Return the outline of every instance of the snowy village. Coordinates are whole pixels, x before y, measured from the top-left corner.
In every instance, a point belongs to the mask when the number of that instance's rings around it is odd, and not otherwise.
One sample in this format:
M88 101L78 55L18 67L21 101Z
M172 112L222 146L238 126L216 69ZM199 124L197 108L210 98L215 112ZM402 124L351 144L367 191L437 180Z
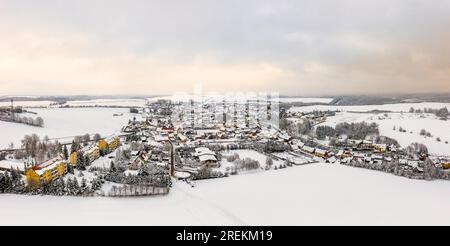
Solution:
M450 0L348 0L342 1L316 0L195 1L175 0L116 1L94 0L61 1L0 0L0 225L52 226L57 225L206 226L345 226L450 225L450 34ZM237 233L211 234L210 240L246 235L268 238L269 227L246 234L238 228ZM302 235L279 228L282 233L270 232L270 239L300 239ZM151 231L166 242L177 234L165 229ZM184 239L207 232L195 229L177 231Z
M12 143L0 152L0 192L28 195L79 196L107 196L111 197L167 195L174 182L184 182L194 188L197 180L223 178L247 173L266 172L321 163L328 165L342 165L379 171L410 179L440 180L450 180L450 157L429 153L427 146L418 142L402 147L396 139L381 135L378 124L370 121L352 122L339 122L333 126L326 123L344 113L330 108L326 110L299 111L290 104L263 98L226 100L206 97L200 101L192 99L178 102L167 99L146 100L144 105L125 108L129 117L120 130L104 135L97 133L87 133L83 135L51 139L47 136L41 138L36 134L26 135L17 147ZM376 112L348 114L370 115L370 120L380 120L407 115L411 117L438 117L440 121L446 121L449 114L446 108L434 109L415 109L411 107L408 111L398 113ZM33 106L25 110L20 106L14 106L13 99L10 105L2 107L2 119L22 125L17 119L27 119L28 111L33 111ZM68 110L81 107L56 104L35 107L36 110ZM400 125L391 129L407 135L411 134ZM430 133L422 129L419 134L426 138L431 138ZM123 113L114 113L112 117L124 117ZM441 144L448 146L448 141L437 139ZM46 127L44 122L32 127Z

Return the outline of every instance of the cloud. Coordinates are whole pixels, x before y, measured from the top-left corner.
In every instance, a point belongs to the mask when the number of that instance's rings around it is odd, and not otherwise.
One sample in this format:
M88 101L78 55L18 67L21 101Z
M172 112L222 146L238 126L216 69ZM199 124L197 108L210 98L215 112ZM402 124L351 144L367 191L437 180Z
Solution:
M277 91L284 94L339 94L401 92L450 92L450 58L449 37L446 33L450 24L450 2L442 0L431 1L357 1L353 0L339 1L156 1L41 1L39 5L29 1L1 1L0 14L0 94L46 94L53 93L64 94L97 93L103 94L134 93L159 94L182 90L191 91L195 83L201 83L207 91Z

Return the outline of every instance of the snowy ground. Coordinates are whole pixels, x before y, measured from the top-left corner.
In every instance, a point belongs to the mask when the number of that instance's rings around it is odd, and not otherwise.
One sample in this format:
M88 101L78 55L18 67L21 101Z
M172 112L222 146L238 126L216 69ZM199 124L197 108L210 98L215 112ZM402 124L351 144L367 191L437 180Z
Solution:
M47 107L51 104L56 102L53 101L14 101L14 106L31 107ZM11 102L0 102L0 107L5 106L11 106Z
M108 136L118 131L127 124L131 116L128 109L96 108L49 108L47 109L32 109L32 111L38 113L37 115L32 115L32 117L36 117L40 116L44 119L45 125L43 128L35 127L22 124L6 122L0 121L0 148L6 148L12 141L16 147L20 146L20 142L26 134L37 133L41 138L46 135L52 138L64 137L69 136L79 135L87 133L99 133L103 136ZM123 113L123 116L113 116L114 113Z
M334 98L317 98L291 97L280 97L279 100L281 102L289 103L293 102L312 103L325 103L327 104L334 100L332 99Z
M0 195L0 225L450 225L450 195L450 187L447 181L428 181L411 180L380 172L337 165L315 164L304 166L237 176L221 179L198 181L196 187L192 188L182 182L177 182L169 195L158 197L134 198L87 198L36 196Z
M111 164L111 161L114 161L116 155L116 151L113 151L113 152L105 156L102 156L98 159L91 163L90 167L109 168Z
M402 113L389 113L387 118L382 114L374 114L341 112L336 114L336 116L330 117L322 125L334 126L339 123L344 122L360 122L364 121L369 122L376 122L379 126L380 134L389 137L396 139L402 147L406 147L412 143L417 142L425 144L429 148L430 153L442 155L450 155L450 144L446 144L445 141L450 141L450 120L444 121L437 119L434 115L428 114ZM432 137L425 137L420 135L421 129L424 129L432 134ZM403 128L408 132L404 133L398 131L399 127ZM436 141L437 136L441 138L441 142ZM393 129L395 125L396 130Z
M328 110L332 110L350 112L364 112L374 110L380 110L396 112L408 112L411 107L418 109L430 108L435 109L439 109L445 107L450 108L450 103L400 103L398 104L371 105L346 106L319 105L308 106L304 107L293 107L288 111L293 112L311 112L315 110L321 110L323 111Z
M146 105L146 100L144 99L96 99L94 100L83 100L69 101L64 105L77 106L113 106L132 107L145 107Z
M259 161L260 164L262 169L264 169L266 165L267 156L254 150L241 149L239 150L234 150L226 151L222 153L224 157L221 161L220 166L221 167L216 169L224 173L226 171L227 167L231 167L230 168L235 166L235 162L229 162L226 160L226 156L229 156L234 154L238 154L241 160L246 159L244 158L249 158L253 160ZM278 167L284 163L283 161L275 160L273 160L273 167L277 166Z
M297 165L305 164L309 163L313 161L312 159L303 155L297 154L295 155L291 153L287 152L282 152L280 153L274 153L273 155L280 158L282 160L288 160L293 163Z

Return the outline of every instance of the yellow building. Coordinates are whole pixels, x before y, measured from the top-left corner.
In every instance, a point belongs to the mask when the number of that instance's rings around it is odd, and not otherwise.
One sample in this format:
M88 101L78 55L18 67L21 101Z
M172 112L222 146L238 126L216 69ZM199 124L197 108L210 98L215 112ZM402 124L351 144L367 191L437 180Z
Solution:
M116 137L114 138L113 138L106 140L103 139L99 140L98 144L100 151L104 151L107 150L110 152L116 149L120 146L120 138Z
M49 183L54 181L63 176L67 173L67 164L60 160L59 160L49 164L42 164L33 168L28 169L26 172L26 177L28 185L32 187L40 187L42 183Z
M79 152L74 152L70 154L69 161L70 165L75 166L77 165L78 153Z
M102 150L102 151L108 148L108 144L104 139L100 139L98 143L100 150Z
M387 147L386 144L376 144L375 146L374 144L374 149L378 151L379 152L386 152Z
M41 184L40 177L36 172L36 171L30 168L26 172L26 178L28 186L35 187L39 188Z
M99 158L100 158L100 152L98 147L93 147L84 154L87 155L91 163Z
M108 146L109 144L110 151L117 149L120 145L120 139L117 137L114 138L109 141L108 142Z
M37 170L36 172L39 176L40 174L41 182L48 183L52 182L53 181L53 177L52 172L51 170Z
M314 153L314 155L319 157L324 158L328 157L328 151L319 149L316 149Z

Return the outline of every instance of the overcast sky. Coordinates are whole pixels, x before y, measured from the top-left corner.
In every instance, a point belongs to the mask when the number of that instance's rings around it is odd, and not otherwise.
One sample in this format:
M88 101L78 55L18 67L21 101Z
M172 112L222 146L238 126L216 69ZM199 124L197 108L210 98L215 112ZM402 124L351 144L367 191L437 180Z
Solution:
M450 0L342 0L318 1L296 0L292 1L208 0L115 1L111 0L42 0L36 1L0 0L0 94L165 94L177 91L192 91L197 82L207 91L272 91L293 95L312 95L415 92L450 92Z

